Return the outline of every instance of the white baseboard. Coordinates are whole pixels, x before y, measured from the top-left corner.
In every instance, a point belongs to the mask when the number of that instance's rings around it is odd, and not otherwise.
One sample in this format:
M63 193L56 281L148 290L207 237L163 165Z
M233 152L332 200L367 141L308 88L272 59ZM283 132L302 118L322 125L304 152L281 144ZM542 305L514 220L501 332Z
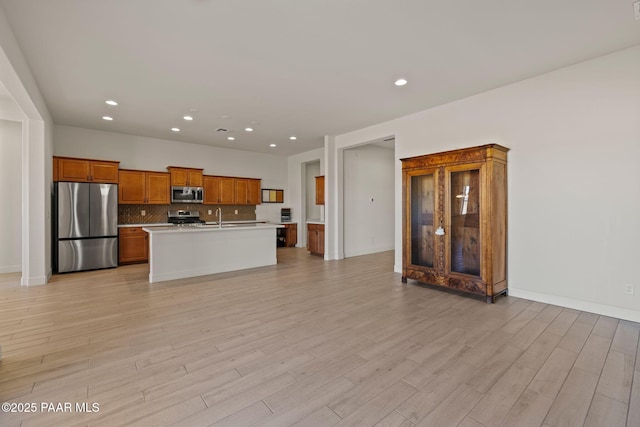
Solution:
M390 251L396 249L392 244L387 246L382 246L362 248L354 250L350 252L345 252L344 256L345 258L352 257L382 252Z
M0 266L0 274L20 272L22 267L21 265L10 265L6 266Z
M640 311L633 310L607 305L584 301L553 295L535 292L509 287L509 295L530 300L564 307L578 310L635 322L640 322Z
M45 285L47 282L47 276L45 276L25 277L24 274L21 279L21 285L24 286L30 286Z

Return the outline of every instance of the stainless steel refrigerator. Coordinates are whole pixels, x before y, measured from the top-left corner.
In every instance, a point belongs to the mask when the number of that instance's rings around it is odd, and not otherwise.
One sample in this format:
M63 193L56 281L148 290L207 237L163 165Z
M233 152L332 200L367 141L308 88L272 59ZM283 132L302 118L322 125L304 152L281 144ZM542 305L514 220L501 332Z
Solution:
M116 184L58 182L54 185L53 258L54 271L58 273L116 267L118 250L117 228L118 210L118 193Z

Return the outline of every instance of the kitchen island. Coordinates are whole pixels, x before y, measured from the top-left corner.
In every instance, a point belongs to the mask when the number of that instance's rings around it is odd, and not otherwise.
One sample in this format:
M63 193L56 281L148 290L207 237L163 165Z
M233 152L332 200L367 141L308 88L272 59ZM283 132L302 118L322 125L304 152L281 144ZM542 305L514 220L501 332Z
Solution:
M149 283L245 269L276 264L276 229L283 225L258 223L250 224L223 224L222 227L215 225L185 226L156 226L143 228L149 235Z

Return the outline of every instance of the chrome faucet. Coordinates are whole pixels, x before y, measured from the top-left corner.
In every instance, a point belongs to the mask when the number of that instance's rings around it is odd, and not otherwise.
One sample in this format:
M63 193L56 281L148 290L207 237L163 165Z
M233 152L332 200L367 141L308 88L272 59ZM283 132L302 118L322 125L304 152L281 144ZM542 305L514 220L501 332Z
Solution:
M217 208L215 212L215 216L218 217L218 224L219 228L222 228L222 213L221 208Z

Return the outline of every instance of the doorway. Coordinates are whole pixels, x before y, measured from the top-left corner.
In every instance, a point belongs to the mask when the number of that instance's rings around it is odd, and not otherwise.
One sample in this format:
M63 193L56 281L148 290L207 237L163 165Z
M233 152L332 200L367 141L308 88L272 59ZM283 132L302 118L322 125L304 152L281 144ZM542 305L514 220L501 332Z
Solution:
M394 137L390 137L343 150L343 249L345 258L367 254L393 250L395 245L395 141Z

